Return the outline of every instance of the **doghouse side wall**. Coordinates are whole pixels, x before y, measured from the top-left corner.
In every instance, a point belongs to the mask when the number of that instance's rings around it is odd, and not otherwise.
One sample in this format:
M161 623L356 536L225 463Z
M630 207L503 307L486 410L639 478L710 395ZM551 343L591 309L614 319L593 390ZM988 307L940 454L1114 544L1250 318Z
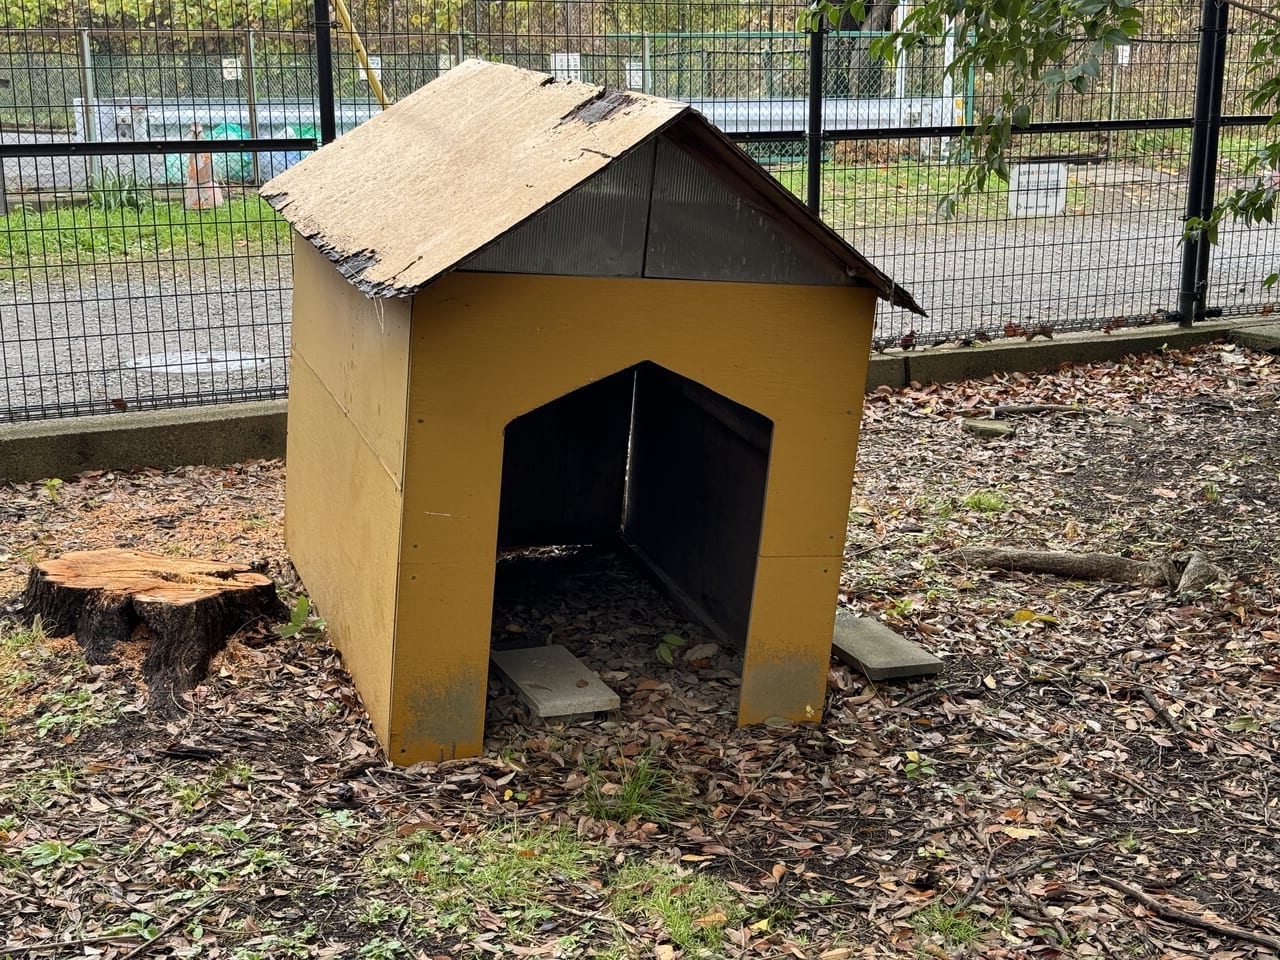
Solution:
M715 395L702 386L645 363L637 369L625 533L647 561L697 617L710 622L724 638L740 648L746 644L766 485L772 425L761 415Z
M630 422L634 378L630 370L593 383L513 420L505 429L498 545L500 549L561 544L593 544L619 532L628 453L627 438Z
M396 586L401 515L410 313L407 301L372 301L357 292L308 241L295 241L293 337L288 426L285 531L290 556L355 681L379 738L388 741Z
M746 723L779 716L817 719L823 703L874 306L873 294L866 288L454 273L421 290L414 299L413 360L407 429L405 507L391 729L392 759L401 763L470 755L481 751L505 424L584 385L648 359L766 416L775 424L739 717Z

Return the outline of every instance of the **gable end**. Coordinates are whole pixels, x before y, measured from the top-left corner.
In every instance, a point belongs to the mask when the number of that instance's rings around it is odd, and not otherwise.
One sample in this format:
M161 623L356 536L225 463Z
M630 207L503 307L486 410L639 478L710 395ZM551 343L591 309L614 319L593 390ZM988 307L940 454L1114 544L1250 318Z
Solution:
M843 286L864 284L823 248L797 237L705 165L661 134L637 147L533 217L462 262L457 269L476 272L523 273Z

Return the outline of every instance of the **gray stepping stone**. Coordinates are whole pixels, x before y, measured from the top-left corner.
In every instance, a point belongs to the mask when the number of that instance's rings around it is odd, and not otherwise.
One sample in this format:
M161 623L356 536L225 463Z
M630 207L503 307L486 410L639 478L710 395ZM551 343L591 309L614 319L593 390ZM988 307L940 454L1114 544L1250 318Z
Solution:
M522 702L527 704L536 717L546 718L613 710L620 708L620 698L597 675L559 644L491 652L491 660Z
M942 668L942 661L877 620L857 616L841 608L837 612L833 640L833 651L838 658L863 672L872 681L937 674Z

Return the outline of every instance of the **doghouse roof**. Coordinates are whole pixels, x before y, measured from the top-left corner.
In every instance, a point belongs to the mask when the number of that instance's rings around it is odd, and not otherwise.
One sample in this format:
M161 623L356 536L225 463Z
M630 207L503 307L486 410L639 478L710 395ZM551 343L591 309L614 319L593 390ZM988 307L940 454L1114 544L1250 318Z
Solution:
M868 286L890 302L922 314L913 297L870 263L698 113L683 103L631 92L618 92L500 64L469 60L264 184L261 195L367 296L408 296L452 269L836 284Z

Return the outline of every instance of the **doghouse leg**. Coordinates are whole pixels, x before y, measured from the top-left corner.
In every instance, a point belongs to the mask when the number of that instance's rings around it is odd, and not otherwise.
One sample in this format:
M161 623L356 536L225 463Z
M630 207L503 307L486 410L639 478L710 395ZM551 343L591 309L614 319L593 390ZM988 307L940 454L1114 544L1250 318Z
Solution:
M433 762L480 755L483 751L494 563L482 564L402 564L399 582L398 611L393 665L389 760L402 765L425 761Z
M739 725L746 725L777 717L798 721L820 721L825 703L841 558L789 557L760 557L757 566L753 608L745 652L739 707Z

